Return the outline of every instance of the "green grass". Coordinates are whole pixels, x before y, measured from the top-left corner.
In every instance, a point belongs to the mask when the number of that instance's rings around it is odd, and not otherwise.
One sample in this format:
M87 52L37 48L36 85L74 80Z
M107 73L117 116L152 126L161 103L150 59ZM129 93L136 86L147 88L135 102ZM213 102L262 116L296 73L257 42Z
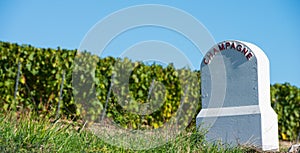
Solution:
M28 115L24 116L8 115L0 114L0 152L173 152L201 152L205 153L210 152L233 152L238 153L251 152L255 152L255 150L240 147L232 148L228 147L226 148L218 147L218 145L213 145L206 143L203 139L203 134L195 132L195 129L190 132L185 132L176 137L175 139L161 146L147 150L139 150L139 151L122 148L117 147L106 143L101 139L82 127L78 129L73 122L51 122L47 120L34 117Z

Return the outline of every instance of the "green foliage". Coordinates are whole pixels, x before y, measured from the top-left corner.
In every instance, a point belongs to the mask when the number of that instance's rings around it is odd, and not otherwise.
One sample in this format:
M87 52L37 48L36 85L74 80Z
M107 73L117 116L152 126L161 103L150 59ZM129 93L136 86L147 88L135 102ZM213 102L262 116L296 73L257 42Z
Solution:
M176 70L171 64L164 68L159 65L146 65L140 62L133 62L128 59L116 59L109 57L100 59L85 52L75 58L76 63L74 67L73 77L76 83L74 85L75 95L75 100L79 102L79 112L86 117L84 118L94 122L105 120L102 115L104 113L116 123L126 128L136 129L157 128L162 127L165 123L177 121L182 127L186 127L191 119L192 119L199 109L200 89L200 81L198 72L192 72L186 69ZM91 73L95 70L95 74ZM94 81L95 86L92 85Z
M274 109L278 115L279 133L279 137L283 140L296 140L299 135L300 137L300 89L287 83L283 84L275 84L271 86L271 102Z
M62 74L65 70L65 80L63 83L63 100L60 109L61 115L72 118L81 118L96 122L103 119L102 114L106 114L106 117L126 128L140 129L161 127L166 123L171 122L186 127L200 108L200 83L199 72L193 72L187 69L176 70L171 63L166 67L154 64L149 66L139 62L133 62L128 59L118 59L110 57L100 58L87 52L83 52L78 54L76 50L48 49L35 48L29 45L20 45L0 42L1 64L0 78L1 76L0 92L1 110L4 112L8 110L17 111L30 111L49 118L54 117L58 107L59 99L59 91L62 80ZM21 63L19 86L16 99L14 99L14 87L16 83L17 67L19 62Z
M16 44L12 44L3 42L0 42L0 94L0 105L3 111L12 110L17 111L22 108L24 110L34 110L37 114L52 116L54 115L59 98L59 90L62 79L62 74L63 70L66 70L67 79L64 83L63 96L64 100L64 104L63 110L65 114L74 114L74 110L71 109L75 102L72 102L71 85L70 83L71 79L71 66L77 50L70 51L58 49L56 50L48 48L49 49L43 49L35 48L29 45L24 45L20 46ZM19 82L19 86L16 99L13 96L15 87L18 63L21 63L21 74Z
M87 52L79 53L75 50L53 49L47 49L35 48L29 45L20 45L3 42L0 42L0 112L14 111L18 112L22 111L35 113L43 117L51 118L55 117L57 111L59 100L59 96L63 96L60 109L60 116L72 119L86 119L94 121L102 121L103 117L102 114L106 114L104 119L110 119L122 126L128 128L136 129L157 128L162 127L165 123L174 122L174 118L178 125L186 127L190 122L193 117L191 128L195 123L195 115L199 112L201 107L200 88L200 71L193 72L187 69L176 69L170 64L166 68L156 64L150 65L146 65L140 62L133 62L128 59L121 59L110 57L100 58ZM271 86L271 94L272 106L278 115L280 138L284 140L295 140L299 134L300 125L300 89L294 86L287 84L276 84ZM14 97L18 66L19 62L21 66L18 90L16 94L16 98ZM63 94L59 95L63 71L65 71L65 79L63 83Z

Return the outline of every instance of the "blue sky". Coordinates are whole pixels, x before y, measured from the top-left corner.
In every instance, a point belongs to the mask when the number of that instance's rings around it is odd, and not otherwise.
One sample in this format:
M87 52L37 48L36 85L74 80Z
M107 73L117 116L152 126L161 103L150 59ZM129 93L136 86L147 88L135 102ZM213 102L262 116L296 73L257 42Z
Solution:
M124 1L101 1L97 0L83 1L78 2L73 0L54 0L50 1L30 0L23 1L19 0L0 0L0 41L16 42L22 44L30 44L37 47L55 48L59 46L62 48L73 49L78 48L85 35L96 23L112 13L121 9L132 6L146 4L159 4L166 5L180 9L188 13L193 16L203 24L212 35L216 42L233 39L251 42L263 49L270 61L271 83L282 83L287 82L300 87L300 71L298 66L300 65L300 1L294 0L288 1L266 0L240 1L236 0L222 1L176 1L172 0L156 1L150 0L145 2L136 0ZM142 31L136 31L142 39L131 38L137 40L154 39L158 38L150 34L160 29L149 28ZM194 54L187 51L187 56L192 58L192 62L196 63L201 60L201 56L194 56ZM169 39L168 31L162 29L160 39L165 40ZM185 46L180 44L180 37L176 41L177 36L172 36L174 45ZM111 52L108 48L107 55L117 55L121 52ZM117 48L111 48L111 50L123 50L124 43Z

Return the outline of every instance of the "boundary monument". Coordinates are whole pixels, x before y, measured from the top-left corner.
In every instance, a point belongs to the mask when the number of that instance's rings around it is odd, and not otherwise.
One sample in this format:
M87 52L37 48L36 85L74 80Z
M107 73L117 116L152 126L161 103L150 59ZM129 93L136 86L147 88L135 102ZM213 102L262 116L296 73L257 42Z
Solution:
M196 121L196 127L207 131L206 140L210 142L218 141L223 144L234 145L245 145L254 146L263 150L271 150L276 151L279 149L278 134L278 126L277 115L271 106L270 95L270 85L269 62L268 58L260 48L253 44L234 40L221 42L215 45L207 52L202 61L201 66L201 81L202 103L202 109L197 116Z

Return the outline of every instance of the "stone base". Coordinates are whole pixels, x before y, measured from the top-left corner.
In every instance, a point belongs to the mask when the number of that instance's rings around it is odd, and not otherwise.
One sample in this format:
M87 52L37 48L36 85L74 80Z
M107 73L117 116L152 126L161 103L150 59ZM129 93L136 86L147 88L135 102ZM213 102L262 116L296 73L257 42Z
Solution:
M256 147L265 151L279 151L278 131L277 116L271 107L266 109L266 108L262 109L265 111L259 111L261 110L257 104L252 106L232 107L215 108L205 109L201 110L196 119L196 124L199 130L203 130L207 131L206 138L207 142L219 142L232 146L243 145Z

